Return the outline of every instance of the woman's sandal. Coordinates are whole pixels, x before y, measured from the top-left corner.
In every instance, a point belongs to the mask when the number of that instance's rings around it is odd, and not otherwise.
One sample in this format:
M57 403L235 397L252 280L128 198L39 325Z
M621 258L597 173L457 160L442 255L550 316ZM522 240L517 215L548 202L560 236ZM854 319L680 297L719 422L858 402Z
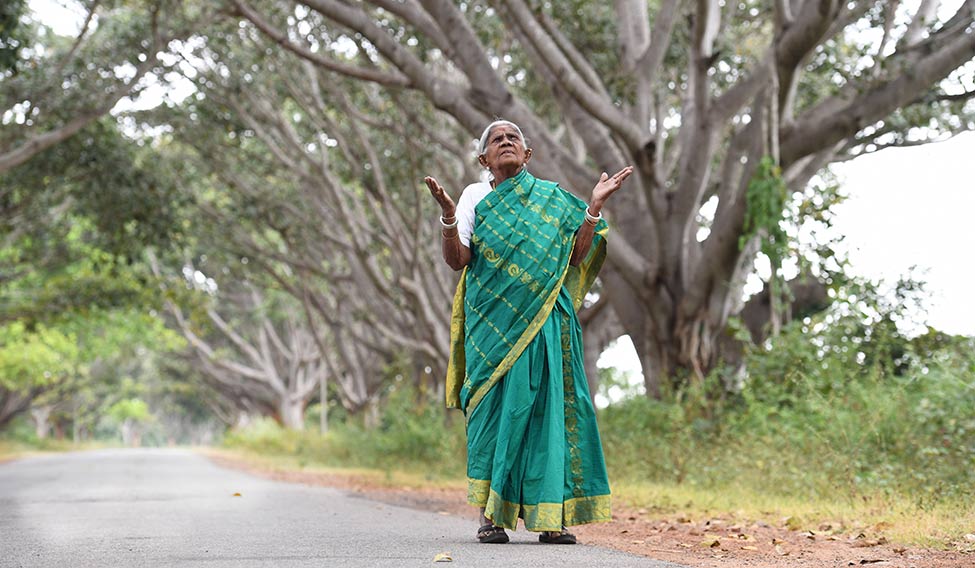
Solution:
M499 527L492 524L487 524L480 527L477 532L477 539L482 543L497 544L501 544L509 542L509 538L503 527Z
M540 533L538 538L540 542L548 544L576 544L577 542L576 536L568 532L566 528L564 528L560 531L547 531Z

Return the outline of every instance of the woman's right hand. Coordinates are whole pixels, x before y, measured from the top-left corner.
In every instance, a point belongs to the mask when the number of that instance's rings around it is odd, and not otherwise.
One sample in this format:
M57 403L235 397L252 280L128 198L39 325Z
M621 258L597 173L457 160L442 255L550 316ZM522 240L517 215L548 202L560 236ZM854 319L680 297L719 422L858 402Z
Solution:
M435 199L436 199L442 210L442 215L445 220L449 220L455 217L456 207L454 202L435 178L428 176L423 179Z

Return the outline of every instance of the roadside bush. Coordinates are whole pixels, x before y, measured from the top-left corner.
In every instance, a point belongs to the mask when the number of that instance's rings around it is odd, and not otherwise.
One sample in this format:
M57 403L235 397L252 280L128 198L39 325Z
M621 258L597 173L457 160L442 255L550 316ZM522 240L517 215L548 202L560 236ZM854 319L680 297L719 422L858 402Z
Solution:
M451 418L445 418L443 406L427 401L418 405L420 398L411 388L395 388L390 390L384 402L380 424L374 428L366 428L357 420L331 421L329 433L323 435L313 429L300 432L286 429L269 419L262 419L247 427L233 431L225 437L224 446L243 449L258 454L296 457L301 463L340 467L359 467L389 470L397 469L422 473L431 478L456 478L464 476L466 468L466 446L463 417L460 413L451 413Z

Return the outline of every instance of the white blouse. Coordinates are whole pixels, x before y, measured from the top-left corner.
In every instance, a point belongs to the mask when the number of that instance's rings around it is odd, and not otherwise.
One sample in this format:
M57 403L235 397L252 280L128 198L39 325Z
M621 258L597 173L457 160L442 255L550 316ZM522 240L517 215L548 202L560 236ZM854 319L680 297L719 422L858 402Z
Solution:
M491 185L486 182L479 182L468 185L464 190L456 206L456 213L458 225L458 231L460 240L465 246L470 247L470 240L473 233L475 218L475 207L482 199L492 191Z

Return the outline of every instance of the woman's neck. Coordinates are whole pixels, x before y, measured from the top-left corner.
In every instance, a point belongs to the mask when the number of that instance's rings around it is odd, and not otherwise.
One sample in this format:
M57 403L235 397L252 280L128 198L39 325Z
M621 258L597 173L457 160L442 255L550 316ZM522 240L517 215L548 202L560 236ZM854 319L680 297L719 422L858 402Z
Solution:
M491 180L492 187L496 187L508 179L517 175L526 166L522 165L517 167L513 171L507 170L492 170L493 179Z

